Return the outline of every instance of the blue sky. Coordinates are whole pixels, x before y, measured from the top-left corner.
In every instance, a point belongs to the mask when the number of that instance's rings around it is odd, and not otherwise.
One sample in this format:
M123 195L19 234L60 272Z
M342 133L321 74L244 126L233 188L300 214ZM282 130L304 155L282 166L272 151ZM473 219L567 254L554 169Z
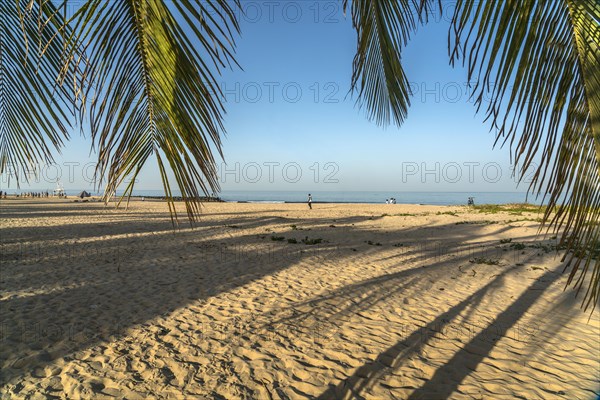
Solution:
M469 96L465 68L449 66L447 48L448 18L437 18L419 30L403 53L403 64L414 92L408 118L400 128L393 126L381 127L367 120L365 112L358 109L349 91L356 38L349 16L342 15L341 1L308 1L295 2L243 2L247 16L240 15L242 35L238 40L237 59L243 68L225 72L220 79L225 95L227 136L223 138L224 162L219 161L222 190L371 191L526 191L523 184L517 189L511 170L509 148L493 148L494 134L484 122L483 110L478 115ZM90 142L75 132L73 139L56 159L59 169L47 167L30 187L37 189L52 189L59 174L65 187L91 188L94 154L90 154ZM152 162L145 167L136 185L137 189L162 189L156 166ZM7 179L5 175L0 186L7 188Z

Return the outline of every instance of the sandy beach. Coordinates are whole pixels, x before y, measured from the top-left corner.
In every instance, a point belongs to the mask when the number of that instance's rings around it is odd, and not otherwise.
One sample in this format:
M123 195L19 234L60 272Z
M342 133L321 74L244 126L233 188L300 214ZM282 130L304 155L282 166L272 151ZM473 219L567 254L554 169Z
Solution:
M192 230L180 203L182 227L173 231L166 204L159 201L132 201L127 209L106 208L102 203L46 199L0 199L1 234L0 319L1 398L157 398L294 399L298 398L433 399L453 398L594 399L600 394L600 313L580 310L581 296L576 299L571 288L564 290L566 279L554 236L539 235L539 214L528 211L471 209L464 206L314 204L312 211L304 204L256 204L206 203L200 221Z

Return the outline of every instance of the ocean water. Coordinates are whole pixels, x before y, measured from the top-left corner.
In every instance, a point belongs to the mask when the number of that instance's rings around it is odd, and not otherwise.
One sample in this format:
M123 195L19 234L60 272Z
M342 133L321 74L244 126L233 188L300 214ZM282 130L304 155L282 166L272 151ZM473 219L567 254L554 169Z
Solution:
M469 197L474 197L475 204L501 204L529 202L535 204L540 204L541 200L531 195L527 196L525 192L415 192L371 191L312 191L313 203L358 203L385 204L386 199L394 197L398 204L451 205L466 205ZM292 191L224 191L217 194L223 200L229 202L284 203L302 203L307 201L308 192ZM134 190L134 196L164 196L163 190ZM66 189L67 195L74 196L82 191ZM94 195L100 195L97 193L93 193L89 190ZM175 192L175 197L179 194Z
M313 203L358 203L385 204L386 199L394 197L398 204L454 205L467 204L468 197L474 197L475 204L495 204L524 203L527 198L526 193L510 192L404 192L382 191L312 191ZM309 192L291 191L223 191L217 195L226 202L234 202L297 203L306 202ZM139 196L162 196L162 191L138 191L134 193ZM539 203L532 196L527 200L532 203Z
M403 192L381 191L315 191L311 193L314 203L324 202L329 203L360 203L385 204L386 199L394 197L398 204L454 205L467 204L468 197L474 197L475 204L495 204L524 203L527 198L526 193L508 192ZM286 202L291 203L306 202L309 193L294 191L258 191L254 192L246 191L223 191L219 196L226 201L267 202ZM529 202L535 203L534 198L530 195Z

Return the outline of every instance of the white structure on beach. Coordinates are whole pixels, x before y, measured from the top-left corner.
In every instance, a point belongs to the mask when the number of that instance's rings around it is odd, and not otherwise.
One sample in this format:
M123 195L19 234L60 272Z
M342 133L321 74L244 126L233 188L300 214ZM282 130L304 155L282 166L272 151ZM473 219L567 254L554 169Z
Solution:
M61 183L58 180L57 185L58 186L54 189L53 194L55 196L61 197L65 196L65 192L63 187Z

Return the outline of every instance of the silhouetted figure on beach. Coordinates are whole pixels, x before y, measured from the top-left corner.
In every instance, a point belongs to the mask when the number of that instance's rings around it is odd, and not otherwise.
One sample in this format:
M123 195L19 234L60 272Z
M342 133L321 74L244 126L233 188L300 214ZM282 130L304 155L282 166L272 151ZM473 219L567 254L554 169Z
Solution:
M308 202L309 209L312 209L312 198L311 194L308 194L308 199L307 204Z

